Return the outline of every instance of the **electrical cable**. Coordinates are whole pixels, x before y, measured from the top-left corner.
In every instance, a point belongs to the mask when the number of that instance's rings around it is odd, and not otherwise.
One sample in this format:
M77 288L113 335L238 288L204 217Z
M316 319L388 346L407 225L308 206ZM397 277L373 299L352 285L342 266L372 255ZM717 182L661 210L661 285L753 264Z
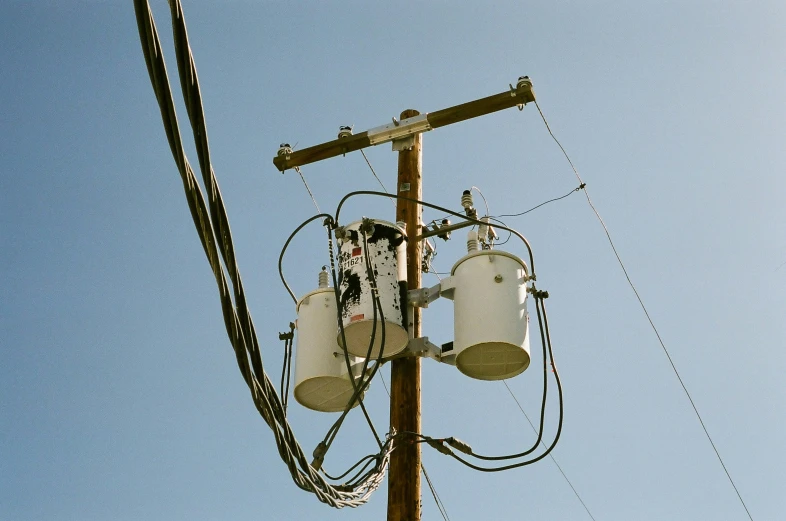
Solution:
M534 458L525 461L499 467L495 467L491 468L478 466L457 455L449 448L441 442L445 440L432 439L437 443L428 443L431 447L436 449L440 452L452 457L466 466L475 470L483 472L498 472L530 465L546 457L551 452L558 442L561 435L563 424L563 393L561 383L556 366L554 362L550 336L543 298L536 296L536 308L541 335L542 342L546 343L548 347L549 358L554 374L558 392L559 406L559 418L557 430L555 437L551 444L545 452ZM470 455L476 455L470 452Z
M596 521L586 504L555 458L553 454L549 454L550 458L556 466L560 473L568 484L575 495L587 513L593 521ZM508 385L506 380L502 380L502 382L505 386L513 399L531 427L533 432L537 433L537 430L515 395ZM546 447L545 443L541 442L541 443L545 449Z
M442 515L445 521L449 521L449 517L442 501L428 475L424 464L421 461L421 469L427 482L438 509ZM384 378L381 374L380 379L389 398L390 398L390 393ZM423 437L419 434L406 431L401 431L397 434L408 434Z
M326 475L330 480L338 481L342 479L348 475L367 460L376 458L376 454L371 454L364 457L342 474L336 477L331 476L330 474L323 469L321 469L322 473Z
M282 367L281 383L280 384L281 398L284 414L287 412L290 383L293 343L295 324L290 322L290 333L279 333L279 339L284 340L284 353Z
M293 168L299 175L317 211L318 212L322 212L321 211L308 184L305 179L299 167L297 166Z
M477 187L473 185L470 190L474 190L477 191L480 195L484 203L486 210L486 216L490 216L490 212L488 204L486 199L484 195L481 190Z
M399 199L417 203L423 206L438 210L463 219L478 225L488 224L482 221L437 205L413 198L392 194L374 191L362 190L351 192L345 195L338 204L335 216L336 222L338 222L340 211L346 201L353 197L361 195L371 195ZM499 229L509 231L515 235L523 242L527 249L531 268L530 280L535 280L534 258L531 246L526 238L516 230L500 225Z
M537 101L534 102L548 132L560 149L565 157L584 191L585 196L590 207L600 223L616 258L648 321L658 340L663 351L667 358L678 381L689 401L700 424L740 502L745 510L750 520L753 521L752 516L725 464L701 416L695 403L682 378L661 336L629 275L625 266L616 248L606 225L592 201L584 183L575 166L564 148L552 131Z
M567 197L580 190L585 189L586 185L582 181L580 186L572 190L565 195L548 200L530 209L520 213L512 214L502 214L495 217L515 217L524 215L543 206L552 202L558 201Z
M363 149L360 149L360 151L371 171L371 172L383 189L384 192L389 193L384 184L378 176L365 153ZM391 200L391 201L395 208L396 203Z
M242 376L248 387L256 408L273 433L278 451L297 487L315 494L318 500L337 508L358 506L368 501L369 497L381 484L393 446L393 433L389 433L376 465L361 481L350 487L330 485L307 460L286 419L281 400L263 367L257 335L251 318L237 264L225 207L210 161L204 115L194 61L189 44L180 0L170 0L170 9L181 87L192 128L204 183L209 195L207 203L184 151L160 41L151 9L147 0L134 0L135 14L147 70L159 107L166 136L182 182L193 221L204 251L216 280L226 329ZM232 283L231 295L227 275Z
M320 213L309 218L302 222L290 235L285 242L279 255L278 266L279 275L284 286L295 304L297 305L297 298L286 281L283 272L283 261L284 255L290 243L299 232L307 225L317 219L324 217L326 221L322 224L329 227L332 222L333 224L333 217L329 214Z
M288 400L290 387L290 382L292 362L293 346L293 340L291 337L289 340L289 346L287 356L287 369L286 384L284 392L282 398L284 401L284 413L286 414L288 404Z
M325 453L330 446L344 420L357 400L362 409L369 425L378 443L381 443L368 413L362 400L362 395L380 365L381 357L380 355L367 380L364 380L375 338L377 319L377 305L373 305L373 316L372 329L367 356L364 360L360 376L361 383L359 385L352 376L353 375L348 353L345 330L341 313L341 306L339 290L340 284L337 278L336 272L332 238L332 230L328 227L328 236L330 255L330 263L337 309L337 319L343 347L343 352L346 366L354 391L345 409L339 418L329 430L322 443L325 447ZM381 341L384 346L384 321L383 319Z
M472 455L477 458L482 460L493 461L514 459L528 455L535 451L542 442L544 424L545 422L545 413L547 397L548 383L547 345L545 341L542 341L543 373L543 387L540 416L540 424L537 433L537 438L532 447L520 453L502 456L486 456L477 454L473 452ZM540 323L540 315L539 318L539 325ZM541 332L542 334L542 325Z
M496 243L496 246L500 246L506 244L512 237L512 233L508 231L509 235L504 241ZM489 217L490 220L498 223L503 225L507 227L507 224L499 219L495 217Z
M544 454L533 460L490 470L494 471L505 470L533 463L540 460L553 449L561 433L563 412L562 393L561 385L553 358L548 329L544 330L544 325L541 319L541 306L545 317L545 306L542 301L543 293L536 290L533 283L532 292L536 302L536 307L544 354L544 393L542 414L542 422L545 414L546 386L547 379L546 354L547 350L558 387L560 412L559 426L556 439ZM355 191L344 196L337 206L335 218L338 223L341 208L349 198L359 195L372 195L407 200L460 217L465 220L479 224L483 224L481 221L436 205L412 198L373 191ZM535 280L534 271L534 260L531 247L525 237L515 230L503 225L499 229L504 229L516 235L527 247L533 269L529 280ZM503 456L485 456L472 453L476 458L491 460L512 459L530 454L540 443L542 439L538 439L533 449L517 455ZM423 438L423 442L438 441L435 439L415 433L410 433ZM408 434L400 431L397 435ZM465 461L458 457L461 462Z
M421 464L421 469L439 511L445 521L450 521L449 517L443 503L442 502L425 468Z

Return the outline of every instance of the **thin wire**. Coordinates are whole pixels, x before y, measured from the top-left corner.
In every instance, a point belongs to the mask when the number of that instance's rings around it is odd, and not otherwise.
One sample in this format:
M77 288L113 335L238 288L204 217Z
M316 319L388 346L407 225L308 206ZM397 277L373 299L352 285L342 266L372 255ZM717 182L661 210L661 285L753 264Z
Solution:
M307 183L299 167L294 167L294 168L299 175L307 191L311 198L313 203L316 208L318 213L321 213L321 211L308 184Z
M444 506L433 484L430 479L426 470L421 463L421 469L434 499L438 509L440 513L445 521L451 521Z
M550 452L549 456L556 466L588 514L593 521L596 521L594 517L581 497L565 473L552 454ZM537 434L537 430L527 414L505 380L501 380L514 400L520 410L535 433ZM546 447L545 442L540 441L544 448Z
M593 211L603 228L609 243L620 266L626 278L649 322L667 358L700 423L702 428L714 451L722 467L750 520L754 520L726 466L698 410L696 405L680 375L672 358L636 288L632 281L612 240L609 230L594 205L585 186L583 189L589 205ZM580 184L585 185L573 163L562 145L553 133L544 115L536 100L535 102L536 107L551 137L560 148L571 167Z
M449 517L442 501L428 475L424 464L421 461L421 469L434 498L437 507L445 521L449 521ZM386 383L383 375L380 372L380 378L387 395L390 397L390 393Z
M495 217L513 217L520 216L526 214L543 206L549 203L557 201L563 199L580 190L585 188L586 185L582 182L580 186L572 190L566 194L562 196L555 198L551 199L540 204L523 212L515 214L502 214Z
M484 204L486 208L486 215L489 216L490 214L489 207L486 199L484 195L481 190L477 187L472 185L471 190L473 190L473 189L479 193L484 202Z
M389 193L384 184L378 176L362 148L360 151L371 171L371 172L383 189L384 192ZM391 202L395 208L397 203L391 198Z

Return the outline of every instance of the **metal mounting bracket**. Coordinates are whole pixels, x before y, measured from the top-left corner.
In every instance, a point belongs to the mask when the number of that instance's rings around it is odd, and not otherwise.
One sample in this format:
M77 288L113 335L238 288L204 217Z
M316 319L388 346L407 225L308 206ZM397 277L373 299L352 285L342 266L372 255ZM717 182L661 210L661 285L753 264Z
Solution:
M454 282L452 277L447 277L437 284L428 288L421 288L408 291L408 302L411 306L423 308L427 308L429 304L440 297L444 297L452 300L455 287Z
M414 135L431 130L432 128L428 120L428 114L421 114L413 117L403 119L399 121L394 118L391 123L374 128L367 131L367 136L371 145L374 145L388 141L392 141L392 147L394 151L399 151L408 149L414 146Z
M408 345L404 350L391 357L386 359L386 361L413 356L430 358L439 362L451 365L455 365L455 355L451 352L448 354L443 354L443 349L429 341L428 337L419 337L421 338L410 339Z

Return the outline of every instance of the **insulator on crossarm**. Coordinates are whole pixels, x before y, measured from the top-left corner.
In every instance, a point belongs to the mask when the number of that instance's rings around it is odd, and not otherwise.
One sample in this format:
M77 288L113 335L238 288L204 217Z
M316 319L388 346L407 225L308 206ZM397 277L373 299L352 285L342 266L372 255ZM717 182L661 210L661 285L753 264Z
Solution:
M326 266L323 266L321 271L319 274L318 283L318 287L321 288L325 288L329 287L329 275L327 271Z
M465 190L462 195L461 200L461 204L462 206L468 214L473 208L473 198L470 190Z
M478 251L478 233L474 230L469 230L467 237L467 250L469 254L473 252Z

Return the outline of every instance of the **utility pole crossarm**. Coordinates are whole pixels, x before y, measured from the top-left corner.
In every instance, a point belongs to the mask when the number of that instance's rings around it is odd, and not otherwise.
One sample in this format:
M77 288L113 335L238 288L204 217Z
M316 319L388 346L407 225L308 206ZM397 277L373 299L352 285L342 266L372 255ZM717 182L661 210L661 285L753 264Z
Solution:
M281 173L286 170L390 141L394 141L437 128L517 106L521 107L536 100L531 83L527 77L521 77L515 87L511 86L509 90L490 96L427 114L423 114L391 123L354 135L349 135L324 143L296 151L281 151L272 161Z

